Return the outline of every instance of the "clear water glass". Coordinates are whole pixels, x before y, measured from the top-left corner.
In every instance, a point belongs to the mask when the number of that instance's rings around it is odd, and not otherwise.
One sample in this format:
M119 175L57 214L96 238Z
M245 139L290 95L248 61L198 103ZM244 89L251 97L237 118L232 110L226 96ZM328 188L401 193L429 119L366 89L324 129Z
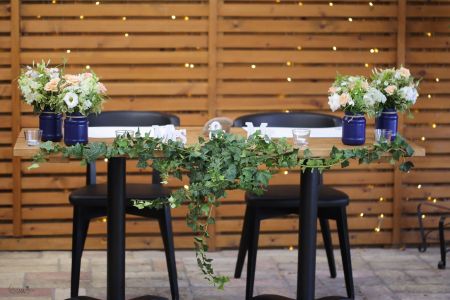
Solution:
M393 134L392 130L384 129L375 129L374 132L375 142L378 143L389 143L391 142L392 132Z
M115 133L116 133L116 137L134 137L134 133L135 134L134 130L116 130Z
M24 132L25 139L27 143L28 146L35 146L39 145L42 135L42 130L38 129L25 129Z
M293 138L293 142L294 146L300 147L300 148L308 145L308 141L310 136L310 129L294 129L292 130Z

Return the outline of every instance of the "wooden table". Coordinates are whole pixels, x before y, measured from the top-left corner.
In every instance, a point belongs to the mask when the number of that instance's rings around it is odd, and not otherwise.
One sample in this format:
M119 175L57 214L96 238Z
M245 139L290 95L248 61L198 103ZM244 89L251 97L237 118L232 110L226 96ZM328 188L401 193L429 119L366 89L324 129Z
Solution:
M108 224L107 287L107 300L125 300L125 184L126 180L125 157L113 157L108 162ZM318 188L319 184L319 173L316 169L312 172L301 172L301 188L299 206L299 220L300 228L299 233L297 299L310 300L314 299L315 287L316 245ZM314 157L327 157L333 146L343 149L351 149L356 147L343 145L340 138L310 138L309 147ZM13 154L18 157L29 158L38 152L38 147L31 147L26 145L22 128L15 144ZM187 144L193 144L197 142L199 136L203 135L201 127L187 127ZM425 156L425 149L410 142L415 152L413 156ZM275 295L263 295L255 297L255 299L288 299ZM245 131L240 128L232 128L232 133L246 136ZM373 137L368 133L365 147L373 143ZM136 299L143 300L164 298L152 296L144 296ZM111 143L112 139L97 139L91 138L90 142L103 141ZM342 297L327 297L327 299L342 299ZM72 299L94 299L87 297L80 297Z

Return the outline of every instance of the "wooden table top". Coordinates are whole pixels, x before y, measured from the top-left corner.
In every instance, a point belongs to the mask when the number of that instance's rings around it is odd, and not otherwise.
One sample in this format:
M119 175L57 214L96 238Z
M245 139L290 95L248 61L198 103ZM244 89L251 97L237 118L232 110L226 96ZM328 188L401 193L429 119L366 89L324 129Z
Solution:
M374 138L370 131L366 135L366 144L361 146L350 146L342 144L341 138L309 138L309 145L308 147L314 156L319 157L327 157L329 154L333 146L335 146L340 149L350 149L358 147L370 146L374 142ZM38 152L39 146L28 146L26 143L23 131L27 128L23 128L17 138L13 151L13 155L17 157L30 158ZM187 144L190 145L197 143L199 136L203 136L203 127L181 127L187 129ZM425 149L409 141L407 142L414 148L414 156L425 156ZM105 142L110 143L114 139L110 138L90 138L89 142ZM238 134L246 137L246 132L241 128L232 128L230 133Z

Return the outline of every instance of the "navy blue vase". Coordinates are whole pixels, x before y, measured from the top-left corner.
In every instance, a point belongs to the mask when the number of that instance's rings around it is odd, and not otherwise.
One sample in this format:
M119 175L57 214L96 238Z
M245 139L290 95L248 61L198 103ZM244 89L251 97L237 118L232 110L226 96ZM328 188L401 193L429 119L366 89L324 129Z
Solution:
M42 132L42 141L47 141L58 142L62 140L62 114L51 111L46 109L40 113L39 118L39 127Z
M380 115L375 119L375 128L378 129L382 129L391 130L392 132L391 140L393 140L396 138L398 127L398 115L396 110L394 109L384 109Z
M342 136L342 140L343 144L348 145L362 145L365 143L366 121L364 115L354 114L346 112L343 119Z
M88 144L88 121L87 117L79 113L73 113L71 114L67 114L64 123L64 143L68 146L74 145L78 143L83 144Z

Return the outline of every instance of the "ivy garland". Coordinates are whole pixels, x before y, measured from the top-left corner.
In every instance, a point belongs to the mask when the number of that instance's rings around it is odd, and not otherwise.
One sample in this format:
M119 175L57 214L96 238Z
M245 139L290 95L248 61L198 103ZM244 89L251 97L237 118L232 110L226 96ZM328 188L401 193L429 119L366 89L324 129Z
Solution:
M150 201L137 199L133 200L135 206L141 209L148 208L160 208L167 204L174 208L185 204L188 208L186 222L195 234L194 240L197 262L205 278L220 289L229 281L229 277L216 275L213 270L212 261L206 254L208 250L207 240L209 237L208 226L216 221L212 216L212 209L220 205L220 200L225 197L227 190L239 189L259 195L263 193L272 175L281 169L299 167L303 172L314 169L322 171L337 165L348 167L350 160L356 159L360 164L368 164L378 160L386 153L390 154L390 163L401 161L399 167L401 171L408 172L413 166L412 162L404 160L415 152L400 135L392 143L383 142L368 146L343 150L333 147L328 157L324 158L312 157L312 153L307 148L301 155L284 139L270 140L260 136L258 132L248 138L218 131L214 139L206 140L200 136L198 144L185 146L179 142L173 141L164 142L160 139L138 134L134 137L127 136L117 137L111 145L101 142L95 142L84 145L79 144L68 147L50 142L41 143L40 150L34 157L30 169L39 167L39 163L47 161L50 156L61 154L67 158L81 159L82 164L94 162L98 159L124 155L138 160L137 167L144 168L150 166L161 173L164 185L171 176L181 179L184 172L189 177L190 183L183 188L174 191L168 199L159 199Z

